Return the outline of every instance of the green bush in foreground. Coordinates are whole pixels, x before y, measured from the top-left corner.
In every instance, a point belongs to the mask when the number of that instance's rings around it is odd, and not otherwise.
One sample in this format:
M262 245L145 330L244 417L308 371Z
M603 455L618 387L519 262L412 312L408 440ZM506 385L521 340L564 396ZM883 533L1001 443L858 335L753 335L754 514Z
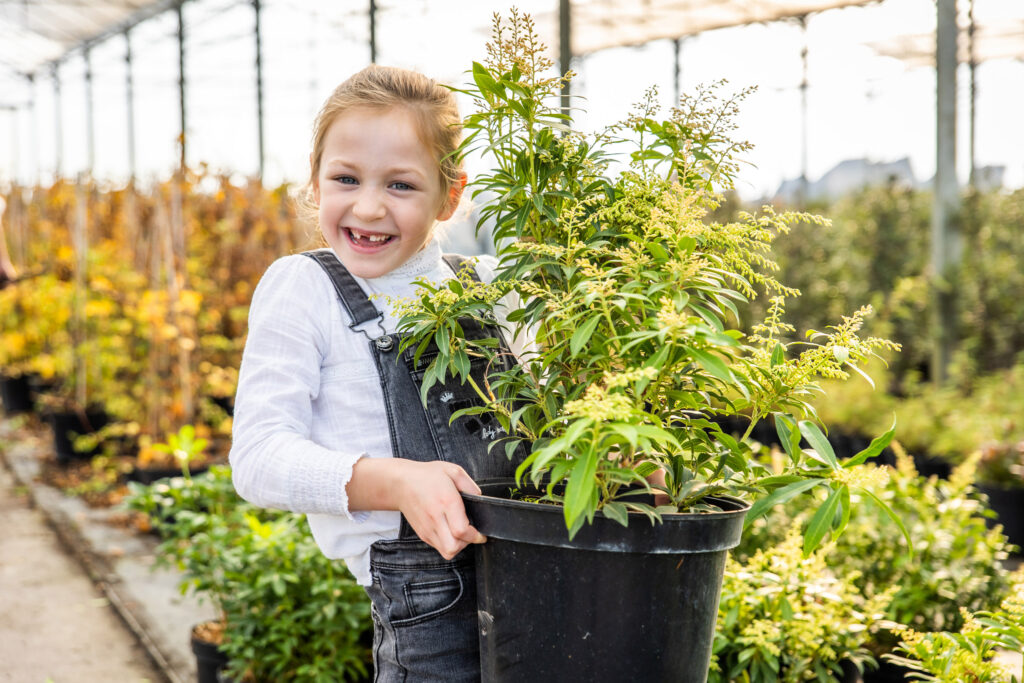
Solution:
M1002 566L1010 548L1000 528L987 529L986 520L991 514L979 500L973 484L977 455L955 469L949 480L919 477L909 456L896 443L897 468L863 467L865 480L874 479L873 492L893 509L903 522L913 542L914 554L908 553L902 533L889 518L872 507L854 505L847 530L826 553L829 566L846 577L869 600L888 593L893 586L897 589L886 606L885 619L923 631L959 630L962 622L961 608L973 611L995 608L1009 590L1009 574ZM785 530L793 523L798 523L809 514L793 504L775 509L764 521L755 522L736 553L741 558L780 547ZM884 630L877 633L870 649L877 655L888 651L895 645L896 637Z
M186 466L184 476L159 481L149 486L132 485L132 494L125 502L130 509L145 513L164 539L156 551L159 562L182 571L181 589L213 602L224 628L221 648L230 658L228 674L240 681L257 681L327 683L342 680L356 680L367 677L370 662L368 636L372 629L368 598L342 565L325 557L314 543L303 515L257 508L239 499L232 486L229 468L216 465L203 475L189 476Z
M919 672L916 679L941 683L1019 683L1024 680L1024 666L1014 674L1007 667L994 660L997 650L1002 649L1018 653L1024 651L1024 573L1018 573L1010 594L995 611L965 612L963 626L959 632L920 633L910 629L900 629L901 642L896 650L905 656L888 656L889 660Z
M725 575L709 682L742 681L746 683L817 681L824 683L841 677L841 662L848 661L860 668L875 661L865 647L895 590L883 591L868 600L855 585L855 575L837 576L826 566L826 552L818 551L804 559L798 530L793 526L780 544L770 549L760 550L743 563L730 558Z

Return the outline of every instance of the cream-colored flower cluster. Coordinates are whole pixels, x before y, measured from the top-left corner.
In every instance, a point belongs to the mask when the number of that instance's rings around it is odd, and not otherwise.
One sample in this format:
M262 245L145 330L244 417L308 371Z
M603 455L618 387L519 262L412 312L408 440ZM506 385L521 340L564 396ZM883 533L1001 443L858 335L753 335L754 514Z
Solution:
M577 417L587 417L597 421L612 421L622 419L633 411L633 404L627 396L621 393L609 393L607 389L597 384L593 384L587 388L583 398L567 402L565 406L565 412L568 416Z

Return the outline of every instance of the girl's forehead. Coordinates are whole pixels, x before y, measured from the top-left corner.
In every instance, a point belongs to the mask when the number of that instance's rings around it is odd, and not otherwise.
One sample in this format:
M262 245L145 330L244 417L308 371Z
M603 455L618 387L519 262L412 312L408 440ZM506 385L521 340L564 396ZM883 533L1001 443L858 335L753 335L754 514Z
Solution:
M338 114L328 127L321 152L325 161L334 152L379 150L383 153L394 153L410 155L433 166L438 163L431 144L425 139L419 117L412 111L404 107L375 108L367 107L354 107Z
M329 125L321 154L321 167L325 171L338 165L355 165L381 169L385 168L410 170L424 176L433 176L439 167L439 162L430 145L425 143L420 135L415 114L401 107L385 108L364 108L345 110Z

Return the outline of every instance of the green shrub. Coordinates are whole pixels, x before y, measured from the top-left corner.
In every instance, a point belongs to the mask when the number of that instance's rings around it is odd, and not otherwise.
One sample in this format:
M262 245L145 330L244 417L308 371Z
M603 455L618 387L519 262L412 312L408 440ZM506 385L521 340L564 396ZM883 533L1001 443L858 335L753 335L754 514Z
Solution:
M234 491L229 468L215 465L202 475L175 477L146 486L132 484L126 507L145 514L164 539L155 552L161 564L174 566L182 572L181 590L212 601L223 623L224 642L220 646L231 659L228 673L238 680L323 683L366 678L370 662L368 636L372 630L368 597L343 566L324 557L314 542L303 516L292 513L261 509L242 501Z
M892 587L898 588L886 610L886 619L924 631L958 630L962 623L961 607L972 611L994 608L1005 595L1009 585L1008 573L1002 566L1010 548L999 526L988 530L985 520L991 515L978 499L973 484L977 455L956 468L948 480L920 477L898 444L894 444L897 455L897 469L864 466L858 476L879 482L870 489L900 517L914 542L913 553L909 554L902 533L890 519L871 506L853 504L850 524L828 553L828 564L842 573L869 599L882 595ZM754 523L737 552L741 558L781 542L785 531L792 523L801 523L808 513L791 504ZM895 637L882 632L871 648L877 653L888 651L895 643Z
M827 568L825 553L819 551L803 558L799 533L793 526L780 544L770 549L757 551L744 564L730 558L725 575L719 611L718 628L715 638L710 683L723 683L727 681L764 682L833 681L841 674L841 662L848 661L861 668L873 659L864 647L881 618L894 590L884 591L867 600L855 584L856 575L837 576Z
M1024 573L1018 573L1012 591L997 610L965 613L963 626L959 632L920 633L910 629L901 629L900 634L902 639L897 649L903 656L888 656L889 660L919 672L916 679L946 683L1019 683L1024 680L1024 667L1014 674L994 659L999 648L1018 653L1024 651Z
M881 335L902 344L902 352L891 360L895 387L902 391L905 383L928 373L932 349L932 301L928 276L932 194L895 185L863 189L819 210L833 221L830 229L815 225L796 226L773 245L781 269L777 279L799 289L803 295L787 304L788 320L798 329L821 329L840 312L869 302L877 312L876 328ZM957 317L955 335L959 341L953 371L960 380L1012 366L1024 344L1024 297L1024 270L1018 266L1024 259L1024 189L1011 193L996 192L969 194L964 198L959 219L961 264L949 285L956 294Z
M970 454L981 452L981 458L977 465L977 481L990 484L1024 487L1024 361L1010 368L994 372L958 386L908 386L908 396L898 398L876 392L865 382L824 382L825 397L815 405L823 421L849 433L870 434L885 428L894 414L899 425L899 440L912 453L942 457L952 463L962 463ZM890 376L882 367L868 366L868 374L883 382Z

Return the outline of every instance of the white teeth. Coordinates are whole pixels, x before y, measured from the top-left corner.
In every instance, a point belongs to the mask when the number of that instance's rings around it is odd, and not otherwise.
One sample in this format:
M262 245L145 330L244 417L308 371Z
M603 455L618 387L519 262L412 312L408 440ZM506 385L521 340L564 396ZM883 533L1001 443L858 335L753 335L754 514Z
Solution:
M367 234L355 230L351 230L352 234L355 238L364 240L375 243L380 243L389 240L391 236L383 234Z

